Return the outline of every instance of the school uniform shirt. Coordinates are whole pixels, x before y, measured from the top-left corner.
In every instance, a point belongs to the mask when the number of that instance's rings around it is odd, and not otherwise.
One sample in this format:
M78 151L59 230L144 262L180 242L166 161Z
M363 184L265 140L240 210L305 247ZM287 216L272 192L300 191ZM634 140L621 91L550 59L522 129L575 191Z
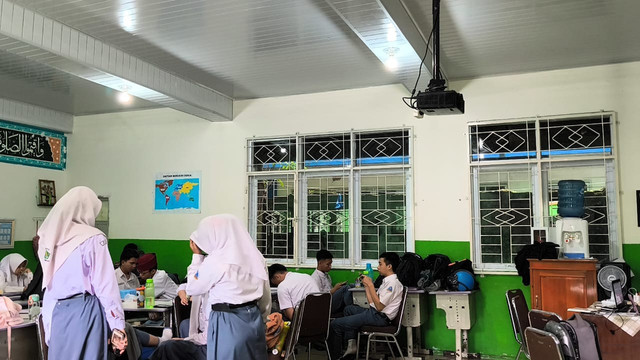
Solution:
M207 336L209 317L209 311L207 306L208 294L194 296L191 298L192 304L190 315L189 328L189 336L183 339L192 342L198 345L207 345ZM186 290L187 283L179 285L178 290ZM195 324L194 321L198 321Z
M124 314L112 264L107 245L107 240L103 234L99 234L88 239L75 249L58 269L46 289L46 293L43 300L42 316L45 329L45 341L49 342L53 311L58 300L65 299L85 292L96 296L104 309L105 316L110 329L124 329Z
M318 285L311 277L310 275L292 272L287 272L285 279L277 287L278 300L281 310L290 308L294 308L305 298L307 294L314 292L320 292Z
M178 285L169 277L165 271L161 270L157 270L152 279L154 284L155 298L162 300L172 300L176 298L178 290Z
M331 278L329 274L324 272L317 269L312 273L312 275L311 276L317 284L320 291L323 292L330 292L332 289L332 282Z
M126 275L125 275L119 267L115 269L115 273L117 280L118 287L120 290L135 289L140 288L140 283L137 276L131 272L128 279Z
M382 282L381 286L378 288L377 292L380 302L385 305L385 306L381 312L385 314L391 320L395 319L402 301L403 285L398 279L396 273L385 277ZM375 309L374 303L369 305Z
M187 283L186 290L189 296L208 294L207 307L209 311L213 304L224 303L237 305L257 301L257 305L261 312L264 323L270 312L271 306L271 299L269 281L253 276L245 269L237 265L220 263L220 259L216 259L212 256L205 256L198 254L193 254L192 261L188 268Z

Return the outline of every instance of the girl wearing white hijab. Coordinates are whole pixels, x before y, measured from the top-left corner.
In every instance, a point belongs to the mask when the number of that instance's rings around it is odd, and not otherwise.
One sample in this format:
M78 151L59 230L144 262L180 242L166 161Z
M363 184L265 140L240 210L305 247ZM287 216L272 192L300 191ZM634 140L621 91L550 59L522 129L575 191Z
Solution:
M211 311L209 315L209 325L207 337L207 360L255 359L266 359L267 355L264 322L270 310L271 300L269 284L265 260L258 250L243 224L233 215L217 215L202 219L196 231L192 232L190 245L194 255L188 270L186 291L188 295L209 294L207 306ZM206 259L202 251L208 254Z
M7 286L12 286L24 288L31 282L33 275L27 267L28 261L21 254L13 253L4 257L0 262L0 290L4 291Z
M116 279L105 235L94 227L95 219L101 208L101 202L93 191L86 187L80 186L70 189L54 206L38 231L39 238L38 256L42 266L43 276L42 288L47 290L43 300L42 316L45 329L45 339L49 347L48 358L52 360L63 359L107 360L107 339L111 328L111 344L117 352L125 350L128 341L124 335L124 314L122 308Z

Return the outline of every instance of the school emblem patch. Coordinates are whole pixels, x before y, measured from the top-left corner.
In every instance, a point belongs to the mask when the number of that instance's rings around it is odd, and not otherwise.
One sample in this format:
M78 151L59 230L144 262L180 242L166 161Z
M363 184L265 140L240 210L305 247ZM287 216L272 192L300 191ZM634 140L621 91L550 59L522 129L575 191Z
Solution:
M44 261L50 261L51 253L50 254L50 249L46 248L45 247Z
M387 290L390 292L392 292L392 286L389 286Z

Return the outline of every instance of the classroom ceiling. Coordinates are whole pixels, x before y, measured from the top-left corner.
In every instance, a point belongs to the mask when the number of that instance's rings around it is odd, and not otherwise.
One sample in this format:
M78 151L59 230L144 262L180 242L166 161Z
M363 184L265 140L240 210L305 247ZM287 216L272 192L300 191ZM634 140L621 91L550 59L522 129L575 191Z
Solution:
M299 94L398 83L412 88L432 25L430 0L32 0L0 0L0 96L77 115L166 106L210 120L232 120L232 100ZM443 72L449 80L468 79L490 75L528 72L640 60L640 43L637 39L640 0L443 0L441 14L441 55ZM122 105L114 98L123 90L136 96L131 104ZM427 59L420 88L429 77L431 64ZM389 70L389 58L397 59L396 70Z

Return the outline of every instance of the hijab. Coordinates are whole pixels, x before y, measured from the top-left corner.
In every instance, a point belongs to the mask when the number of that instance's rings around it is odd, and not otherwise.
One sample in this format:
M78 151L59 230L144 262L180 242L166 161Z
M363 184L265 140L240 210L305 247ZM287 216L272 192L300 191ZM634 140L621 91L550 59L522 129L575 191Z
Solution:
M43 289L48 286L53 276L75 249L88 239L96 235L104 233L94 227L95 219L101 208L102 204L95 193L89 187L79 186L73 188L57 201L40 227L37 233L40 237L38 252L38 257L42 266L43 276Z
M237 217L227 214L205 217L199 224L197 229L191 234L191 238L199 248L222 263L236 265L248 271L254 276L264 280L268 280L268 276L266 272L266 263L263 256L258 250L253 240L250 236L246 228Z
M0 276L4 276L6 280L7 284L16 285L19 279L15 272L18 267L24 262L28 260L21 255L16 253L12 253L4 257L0 262Z

